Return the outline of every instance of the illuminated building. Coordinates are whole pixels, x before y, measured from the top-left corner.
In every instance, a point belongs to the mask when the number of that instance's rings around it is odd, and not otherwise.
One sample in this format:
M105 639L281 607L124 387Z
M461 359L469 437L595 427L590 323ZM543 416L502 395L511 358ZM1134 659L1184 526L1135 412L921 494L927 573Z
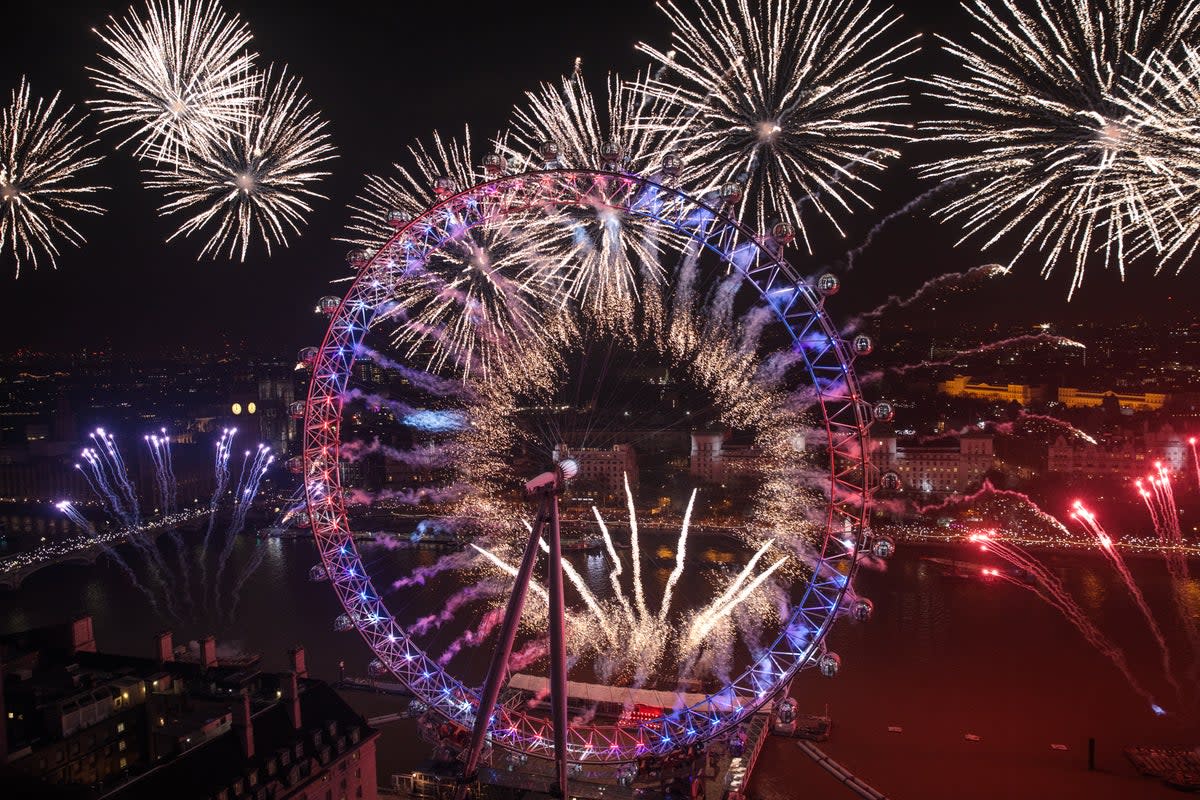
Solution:
M1020 384L1001 384L975 383L971 382L971 376L958 375L953 378L938 384L939 392L948 396L1004 402L1014 402L1025 405L1044 399L1043 387Z
M1174 473L1188 469L1190 449L1187 443L1187 435L1177 432L1168 423L1153 431L1144 426L1140 433L1128 432L1101 437L1095 445L1077 440L1069 441L1061 435L1047 448L1047 471L1085 477L1115 476L1127 478L1150 472L1155 462L1160 462Z
M1060 387L1057 396L1059 402L1069 408L1101 407L1106 402L1118 404L1122 409L1129 409L1133 411L1158 411L1168 402L1169 395L1162 393L1122 393L1110 391L1091 391L1065 387Z
M576 480L584 487L592 487L610 494L616 494L624 491L624 481L627 474L631 487L637 487L639 479L637 456L631 444L617 444L609 448L569 448L564 444L560 444L555 447L553 456L556 461L568 456L579 464L579 471Z
M905 489L925 494L944 494L959 493L978 487L994 462L993 437L989 434L965 434L953 446L899 445L896 436L879 436L871 438L871 460L881 473L893 472L899 476Z

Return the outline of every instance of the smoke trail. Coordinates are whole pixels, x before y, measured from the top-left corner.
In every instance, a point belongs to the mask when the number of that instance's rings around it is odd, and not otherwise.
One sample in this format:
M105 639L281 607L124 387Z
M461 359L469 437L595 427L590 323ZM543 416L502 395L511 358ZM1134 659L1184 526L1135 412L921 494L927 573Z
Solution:
M100 545L102 549L122 571L126 575L132 586L143 594L148 601L154 613L159 614L159 606L155 595L140 581L131 567L115 548L108 544L98 533L90 521L86 519L70 501L63 501L55 505L57 509L66 515L71 521L83 530L88 538Z
M239 481L241 492L235 499L235 504L230 524L225 535L225 541L218 562L216 575L213 583L214 605L217 618L221 617L221 588L222 578L237 537L245 527L246 517L255 500L263 478L274 461L274 456L270 454L270 447L260 443L249 468L249 475Z
M902 375L915 370L951 365L961 358L978 356L1013 347L1031 344L1048 344L1060 347L1087 348L1081 343L1066 337L1045 333L1026 334L984 344L960 352L951 358L938 360L926 360L912 364L887 367L886 371ZM884 373L876 372L860 379L860 383L877 381Z
M882 304L871 310L848 321L843 329L843 334L847 335L857 332L865 321L877 319L887 313L906 309L923 300L930 295L945 289L950 289L968 285L980 279L1009 275L1009 269L997 264L987 264L970 269L964 272L942 274L926 282L912 294L904 298L893 294Z
M396 372L413 387L435 397L452 397L470 400L474 398L474 390L462 382L450 380L436 376L422 370L415 369L395 361L365 345L360 344L355 352L358 356L367 358L385 369Z
M846 253L846 262L845 271L850 273L854 268L856 258L864 252L873 242L876 237L889 223L918 209L937 194L953 185L958 180L954 179L940 183L908 202L900 208L884 216L868 233L860 245Z

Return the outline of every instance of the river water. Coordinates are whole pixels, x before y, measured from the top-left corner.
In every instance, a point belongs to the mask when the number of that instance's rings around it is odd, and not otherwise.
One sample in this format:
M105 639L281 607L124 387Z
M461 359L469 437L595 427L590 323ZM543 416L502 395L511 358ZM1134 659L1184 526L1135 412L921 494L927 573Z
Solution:
M1163 677L1160 653L1114 572L1096 555L1063 552L1045 556L1102 630L1125 650L1132 670L1170 713L1156 717L1115 668L1053 610L1025 588L949 576L927 557L979 559L967 547L903 546L884 572L861 572L857 590L875 601L875 618L867 623L840 622L827 641L843 658L842 674L831 680L806 671L791 688L804 713L830 713L835 731L825 750L889 797L1153 797L1168 791L1134 774L1120 753L1125 745L1151 743L1200 744L1195 673L1187 675L1194 658L1174 604L1171 584L1159 559L1131 559L1130 566L1167 634L1179 677L1189 697L1177 699ZM187 537L191 590L176 587L175 603L184 623L155 612L118 566L105 558L93 566L58 566L34 574L19 590L0 593L0 631L6 632L60 622L81 611L92 615L100 649L149 656L155 632L172 627L178 644L213 632L223 649L261 652L265 669L285 669L287 648L303 643L314 676L334 680L342 660L350 673L363 674L371 653L354 633L335 633L332 620L341 612L330 586L307 579L317 555L311 541L239 537L232 545L220 601L199 586L201 564L210 581L217 571L215 547L205 554L199 532ZM751 788L761 798L853 796L799 754L791 740L771 739ZM408 730L387 728L382 741L379 771L384 775L414 767L422 754ZM392 606L404 619L438 607L448 590L435 584L407 594L395 593ZM347 697L365 714L396 710L394 699L359 694ZM1187 612L1200 619L1200 581L1193 579L1181 588ZM395 553L372 547L364 556L377 566L396 562ZM1086 771L1087 738L1097 738L1099 772ZM244 575L246 579L235 615L229 587ZM685 600L706 577L682 581L678 596ZM647 557L673 539L645 543ZM582 574L587 572L587 555L571 554ZM180 569L171 548L163 546L168 565ZM471 654L462 668L469 673L481 659ZM668 569L650 568L651 581L660 581ZM721 562L719 546L703 558ZM410 556L428 563L435 554ZM136 568L138 555L125 553Z

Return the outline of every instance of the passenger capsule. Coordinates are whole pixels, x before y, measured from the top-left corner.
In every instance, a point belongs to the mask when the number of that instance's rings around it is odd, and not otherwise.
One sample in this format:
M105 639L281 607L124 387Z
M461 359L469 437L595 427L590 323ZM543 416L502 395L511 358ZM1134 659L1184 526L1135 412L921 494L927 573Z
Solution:
M817 661L817 668L821 675L827 678L832 678L836 676L840 670L841 664L841 659L835 652L826 652L819 657Z
M889 471L882 475L880 481L880 487L885 490L891 492L899 492L903 487L903 482L901 476L897 473L893 471Z
M316 312L329 316L333 316L337 311L341 304L341 298L336 296L324 296L319 299L316 308Z
M857 598L853 603L851 609L851 613L854 620L861 623L867 622L872 618L874 607L872 601L866 598Z
M895 416L894 406L889 401L880 401L873 406L872 413L873 419L879 422L891 422Z
M308 574L309 580L315 582L322 582L328 580L328 574L323 564L316 564L311 567Z
M895 541L890 536L884 535L878 535L871 544L871 552L877 557L885 560L890 558L894 555L896 548Z
M719 190L719 196L724 203L731 205L738 203L741 199L743 194L743 185L737 181L730 181L723 184Z
M552 140L545 140L539 144L537 150L544 163L545 168L549 169L554 167L557 163L560 153L560 149L557 143Z
M619 143L614 140L607 140L602 143L600 150L600 156L605 170L612 171L616 171L620 169L622 165L624 157L623 149Z
M298 420L304 419L306 412L306 403L303 401L296 401L289 404L288 409L289 416L293 419Z
M303 456L295 456L288 459L286 463L286 466L289 472L298 475L302 475L304 471Z
M825 296L831 296L836 294L840 289L840 281L837 276L830 273L825 273L820 276L817 281L816 287L819 293Z
M773 225L771 229L771 235L775 242L785 246L791 244L795 238L795 228L790 222L782 221Z
M865 356L870 355L873 351L873 342L871 338L864 334L857 334L852 341L852 349L856 356Z
M683 165L681 157L673 151L664 156L661 167L661 171L664 176L672 179L676 178L681 174Z
M435 194L441 198L445 198L454 194L457 190L455 180L449 176L445 175L441 175L435 178L433 188Z
M360 269L367 264L370 258L370 253L364 249L355 249L348 252L346 258L347 263L352 267L356 269Z
M354 629L355 625L348 614L341 614L336 619L334 625L334 630L337 632L346 632Z
M298 362L306 369L311 369L315 363L319 354L319 348L315 347L307 347L298 352Z
M388 212L387 219L388 224L393 228L397 230L404 228L413 218L411 214L406 211L398 209L395 209Z

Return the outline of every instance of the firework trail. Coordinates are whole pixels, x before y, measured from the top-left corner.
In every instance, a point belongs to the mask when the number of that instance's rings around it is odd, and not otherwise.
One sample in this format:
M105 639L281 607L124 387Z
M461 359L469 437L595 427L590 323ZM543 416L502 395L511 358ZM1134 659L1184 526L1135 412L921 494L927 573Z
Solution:
M312 209L310 200L326 198L312 186L331 173L319 167L336 156L324 123L300 88L301 80L269 69L256 80L256 92L261 82L261 96L248 96L248 110L233 131L218 138L203 149L171 160L167 168L150 169L147 186L164 190L166 201L160 208L161 215L191 214L167 240L202 232L209 236L198 257L226 257L244 262L252 241L262 242L269 257L273 246L286 247L290 236L299 236Z
M394 582L391 589L396 590L411 586L424 586L428 580L448 570L457 570L469 567L474 558L468 553L459 552L442 556L432 565L417 568L409 575ZM489 553L477 548L486 557L493 558Z
M632 568L635 600L639 614L644 618L649 616L645 603L644 592L641 579L641 563L638 530L634 503L628 479L628 474L624 472L624 489L626 494L630 528Z
M1169 648L1162 632L1140 589L1110 536L1092 512L1083 506L1082 502L1076 500L1072 507L1071 518L1078 520L1089 534L1095 537L1099 544L1102 552L1114 566L1147 624L1160 649L1163 669L1167 679L1176 692L1179 699L1183 699L1183 691L1175 677L1171 664Z
M125 508L108 480L106 463L94 448L84 448L81 452L81 456L89 468L85 471L81 464L76 464L76 468L82 472L101 501L105 503L111 514L128 527L133 527L132 516Z
M863 254L873 243L875 239L887 226L890 222L912 213L920 208L935 196L953 185L955 181L948 181L939 184L916 197L908 202L900 208L886 215L868 231L862 242L855 248L846 252L845 269L847 273L853 271L857 257Z
M1200 454L1198 454L1197 445L1197 441L1195 437L1190 437L1188 441L1192 456L1193 463L1196 473L1198 487L1200 487Z
M962 224L965 238L982 238L984 248L1011 236L1020 244L1014 262L1035 250L1042 257L1042 274L1048 276L1059 262L1073 263L1069 297L1082 283L1087 260L1097 249L1124 276L1130 234L1154 235L1154 198L1153 136L1142 115L1130 114L1120 102L1140 76L1151 47L1169 52L1197 35L1200 5L1196 1L1136 3L1125 0L1037 0L1028 14L1016 0L971 0L964 4L973 21L968 45L942 39L943 49L961 66L960 74L938 75L922 81L953 116L927 125L933 139L953 148L923 169L923 175L938 180L957 180L967 191L934 214Z
M609 556L614 564L609 576L615 595L622 606L627 616L632 617L632 609L620 585L619 578L623 571L622 564L615 549L610 533L598 509L592 505L592 510L602 535Z
M151 434L144 437L148 447L155 470L155 480L162 500L164 516L175 512L177 492L177 482L174 472L170 444L171 440L164 428L159 431L164 435ZM179 585L186 589L182 594L189 608L193 608L192 599L190 590L191 582L185 543L177 526L171 525L168 531L174 546L179 564Z
M689 187L702 192L737 181L746 188L732 193L736 216L765 231L782 218L810 245L801 198L840 232L839 214L868 203L864 195L876 187L859 172L880 171L899 153L893 148L906 139L905 125L887 120L884 114L908 102L899 88L902 81L888 71L915 50L914 39L902 40L894 34L900 17L891 8L876 12L869 3L856 0L829 0L822 2L735 0L698 0L687 10L671 1L658 5L673 26L671 52L664 52L643 43L637 47L665 69L665 78L650 77L640 89L664 108L641 124L655 131L679 133L680 154L685 154Z
M100 545L106 554L113 560L126 576L132 585L146 597L155 613L158 613L159 607L156 596L141 582L126 560L98 534L94 527L74 506L70 501L62 501L56 504L56 508L63 513L75 524L83 530L88 537Z
M1011 499L1030 509L1039 521L1070 538L1070 532L1057 518L1045 511L1028 495L1016 491L997 488L986 478L979 490L970 495L950 497L940 503L916 506L915 510L918 515L926 515L961 506L967 506L984 498L991 497Z
M127 515L128 523L131 527L138 527L140 523L140 510L137 495L129 479L125 464L113 436L100 427L89 436L97 446L92 452L107 470L120 493Z
M689 634L689 640L698 647L707 635L720 620L733 612L778 569L788 561L788 557L783 557L775 562L760 574L743 589L731 600L722 606L717 607L712 603L705 612L702 621L695 623L692 630Z
M48 103L39 97L31 104L29 85L23 76L18 88L13 91L11 102L0 110L0 258L10 251L15 264L15 276L19 278L22 259L28 260L36 270L40 256L56 267L60 244L81 245L85 240L66 217L81 214L103 214L103 209L85 200L88 196L106 187L90 185L79 180L79 175L99 163L102 157L89 155L88 149L95 143L78 134L84 117L71 121L71 107L56 117L57 93Z
M248 468L249 476L239 476L240 491L234 498L234 507L218 562L213 586L216 615L219 619L221 615L221 589L222 577L237 538L245 526L247 514L251 508L259 490L261 482L275 459L270 453L270 447L260 443L253 459Z
M101 130L124 128L130 131L121 146L135 140L134 156L156 160L183 160L191 153L201 152L238 128L252 108L259 78L250 70L255 56L246 49L252 38L249 28L236 16L229 18L216 0L147 0L144 18L131 9L121 21L110 17L104 30L96 32L106 49L101 55L103 69L89 68L96 86L106 95L91 104L107 118Z
M208 523L203 541L202 550L200 583L202 587L207 586L207 564L211 541L217 519L217 510L222 496L227 488L230 475L228 466L233 440L237 432L236 428L222 430L222 434L217 443L214 461L214 489L209 506Z
M609 642L614 645L617 643L615 633L599 603L582 578L568 561L562 560L562 566L563 572L583 599L590 611L596 619ZM549 546L544 538L539 537L539 547L543 553L549 554ZM528 530L532 533L532 525L526 521L525 524Z
M1086 349L1086 345L1066 337L1045 333L1021 335L983 344L976 347L959 352L953 358L938 360L927 360L912 364L889 367L886 371L902 374L921 369L951 365L962 358L979 356L1019 346L1047 344L1053 346ZM884 373L872 373L868 379L878 380ZM866 383L868 377L861 380Z
M1059 431L1070 437L1077 438L1093 446L1098 444L1097 440L1091 435L1063 420L1050 416L1028 412L1022 409L1019 413L1017 419L1010 422L1000 423L993 425L993 431L1002 435L1017 435L1017 426L1023 425L1032 426L1040 424L1048 427L1053 431Z
M907 309L926 299L943 291L954 291L969 287L983 280L1008 275L1009 269L997 264L987 264L957 273L946 273L932 278L907 297L892 295L885 302L868 312L853 318L844 326L843 333L847 335L858 331L865 322L877 319L888 313Z
M1033 592L1061 613L1084 637L1088 642L1111 661L1123 675L1134 692L1143 697L1152 708L1156 706L1153 696L1143 688L1131 671L1123 651L1102 634L1074 599L1070 596L1062 582L1042 564L1016 545L998 540L991 534L972 534L971 541L980 543L981 550L993 553L1006 562L1030 575L1034 582L1026 583L998 570L985 571L986 575L999 578L1013 585Z
M1188 561L1183 549L1182 532L1171 486L1169 472L1159 462L1154 473L1146 479L1151 489L1146 489L1141 479L1135 480L1135 487L1146 506L1160 543L1160 549L1169 574L1173 600L1178 614L1183 623L1194 653L1200 658L1200 628L1190 610L1183 589L1189 577ZM1192 675L1200 666L1200 660L1193 662Z
M663 598L658 617L660 622L664 622L670 607L673 590L683 572L685 560L685 548L694 504L698 490L693 489L686 508L677 547L675 567L669 577L664 591Z

